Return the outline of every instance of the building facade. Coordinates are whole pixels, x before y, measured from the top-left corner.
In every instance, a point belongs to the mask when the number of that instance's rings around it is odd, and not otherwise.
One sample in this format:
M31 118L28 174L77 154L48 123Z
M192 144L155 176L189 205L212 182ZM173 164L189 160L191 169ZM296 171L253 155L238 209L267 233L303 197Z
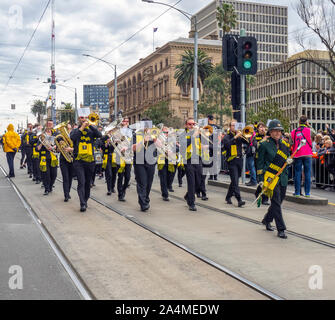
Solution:
M258 47L258 70L263 70L274 65L279 64L287 60L288 54L288 8L285 6L281 6L266 4L246 2L231 0L215 0L195 14L197 21L198 32L199 38L217 39L222 38L216 18L216 9L222 2L230 4L234 6L237 17L237 26L229 33L236 34L240 34L240 29L244 28L246 31L246 36L252 36L257 39ZM191 30L194 30L194 17L192 17Z
M123 115L130 117L130 123L134 123L142 118L143 112L148 108L162 102L167 102L170 109L174 115L184 120L188 117L193 115L193 104L191 92L191 88L187 86L183 88L177 87L174 75L176 70L176 66L181 63L181 58L186 49L194 50L194 40L187 38L179 38L179 39L169 42L154 52L120 75L117 77L118 88L117 93L118 97L117 102L117 109L123 111ZM200 39L199 42L199 49L205 51L214 65L221 63L222 55L221 41ZM109 91L109 96L110 114L114 114L114 80L107 84Z
M102 113L109 113L109 97L108 88L106 85L98 84L96 85L84 85L83 88L83 96L84 106L95 106L99 108L99 112Z
M247 107L253 108L257 112L259 106L263 104L271 96L281 107L283 111L290 121L290 130L294 129L298 126L298 122L301 115L306 115L315 130L325 130L326 123L335 128L335 105L329 97L331 95L335 99L334 92L331 87L331 82L330 78L322 68L314 63L307 61L299 64L299 58L314 59L323 65L330 64L329 59L329 55L327 51L308 50L294 55L289 58L287 62L260 72L256 76L255 82L250 88L250 99Z

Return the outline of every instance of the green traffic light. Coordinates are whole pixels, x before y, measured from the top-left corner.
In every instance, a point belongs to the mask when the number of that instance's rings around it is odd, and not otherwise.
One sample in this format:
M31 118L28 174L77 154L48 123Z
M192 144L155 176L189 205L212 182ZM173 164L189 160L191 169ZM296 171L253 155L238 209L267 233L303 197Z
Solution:
M246 69L250 69L252 66L252 64L250 60L245 60L243 63L243 67Z

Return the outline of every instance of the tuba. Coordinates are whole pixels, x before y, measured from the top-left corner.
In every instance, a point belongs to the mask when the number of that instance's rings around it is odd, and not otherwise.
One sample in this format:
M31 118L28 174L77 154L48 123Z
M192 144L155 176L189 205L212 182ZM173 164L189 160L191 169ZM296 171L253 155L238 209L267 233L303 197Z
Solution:
M74 152L69 152L64 149L68 147L74 148L73 147L73 143L66 128L68 122L63 122L59 124L54 128L54 129L59 131L60 133L55 138L55 143L59 150L62 154L66 160L67 162L72 163L74 158L73 153Z

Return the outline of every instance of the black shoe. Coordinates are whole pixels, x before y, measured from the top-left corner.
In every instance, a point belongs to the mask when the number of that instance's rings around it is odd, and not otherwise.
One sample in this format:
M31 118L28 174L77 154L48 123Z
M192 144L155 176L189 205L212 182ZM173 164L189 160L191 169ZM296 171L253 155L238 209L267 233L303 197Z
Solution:
M83 205L81 206L80 207L80 212L85 212L86 211L86 207L87 206Z
M49 191L45 191L43 195L48 195L49 193Z
M283 239L287 239L287 236L284 231L279 231L277 235L279 237Z
M217 181L218 180L216 175L215 177L214 175L214 180Z
M257 184L258 183L248 182L250 183L246 183L246 186L256 186Z
M127 201L124 199L124 196L119 196L118 199L119 201L123 202Z
M42 181L36 180L35 184L40 184L41 182Z
M36 181L35 177L34 179L33 177L32 181Z
M110 191L113 193L116 193L115 189L114 188Z
M241 206L245 205L245 201L241 200L239 201L238 202L238 207L243 207Z
M270 231L274 231L274 229L271 225L271 224L263 220L262 223L262 224L266 226L266 230Z
M141 207L141 211L145 212L146 211L150 208L150 205L145 205L147 206Z
M108 191L107 194L108 196L111 195L111 191Z
M206 195L203 195L201 198L201 200L206 201L209 199Z
M23 169L23 166L20 166L20 169Z
M196 193L197 198L201 198L201 195L199 191L198 193Z
M179 184L179 187L182 187L182 184Z
M189 210L192 211L197 211L197 207L196 209L195 205L191 206L189 206Z
M271 204L267 201L262 201L263 206L264 205L268 205L267 206Z
M163 197L164 202L165 201L169 201L169 198L167 197Z
M232 204L232 202L230 198L228 199L226 199L226 203L228 204Z
M174 192L174 189L171 188L167 190L170 192Z
M214 180L214 179L213 175L210 175L208 179L209 180Z
M68 199L71 199L71 197L72 196L68 195Z
M68 202L69 198L67 197L65 197L64 200L64 202Z

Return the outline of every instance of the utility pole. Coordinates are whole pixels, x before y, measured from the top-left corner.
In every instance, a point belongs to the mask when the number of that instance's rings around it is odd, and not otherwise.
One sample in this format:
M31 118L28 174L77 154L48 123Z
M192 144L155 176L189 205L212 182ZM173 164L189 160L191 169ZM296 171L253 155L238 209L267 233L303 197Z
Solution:
M55 109L56 105L56 85L55 64L55 19L54 21L55 13L55 0L52 0L51 5L51 20L52 24L51 29L51 77L50 91L51 99L51 113L54 124L56 124L56 113Z
M241 112L241 122L244 124L242 125L246 125L245 108L245 92L246 80L246 76L245 74L241 74L240 77L241 84L240 85L241 92L240 96L241 106L240 108ZM242 178L242 183L245 184L246 180L246 156L244 153L243 157L243 161ZM242 28L240 31L240 36L243 37L245 36L245 29Z

